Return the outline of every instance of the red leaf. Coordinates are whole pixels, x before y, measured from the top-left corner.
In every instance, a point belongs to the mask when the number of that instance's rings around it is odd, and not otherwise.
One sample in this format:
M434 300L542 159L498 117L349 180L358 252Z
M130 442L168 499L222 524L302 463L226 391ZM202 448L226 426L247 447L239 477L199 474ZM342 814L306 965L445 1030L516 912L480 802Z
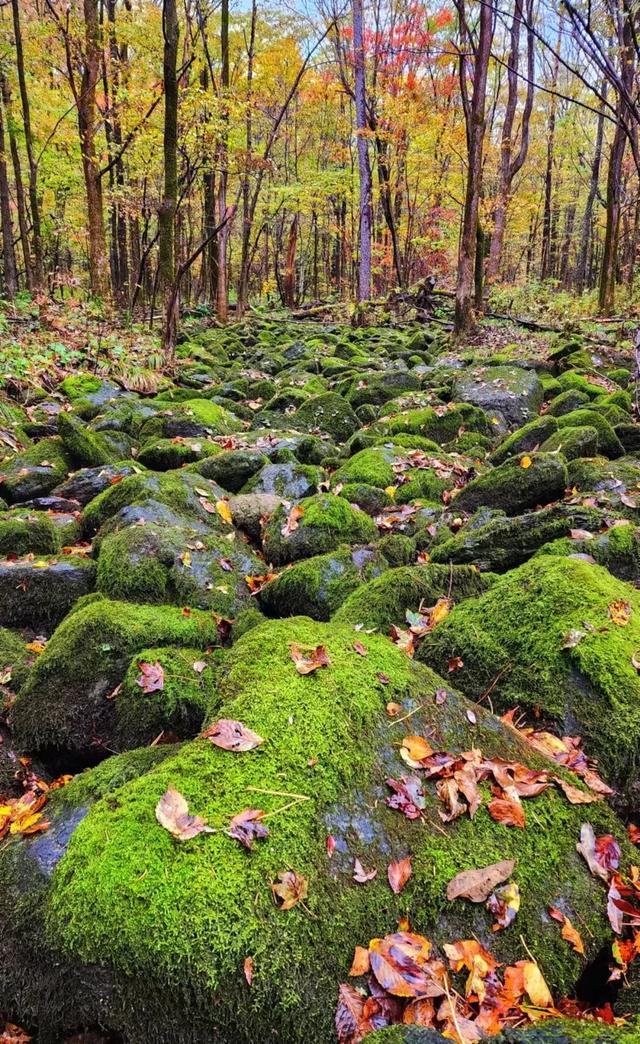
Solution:
M302 675L307 675L320 668L330 666L331 662L325 646L320 645L312 649L308 649L304 652L295 642L289 645L291 658L295 665L297 672Z
M143 692L147 694L156 691L161 691L164 687L164 672L160 663L156 661L156 663L152 664L144 662L139 663L140 673L136 679L136 683L142 688Z
M265 814L263 810L246 809L232 818L228 832L229 836L237 840L250 851L255 840L267 838L269 830L261 821Z
M202 733L202 737L208 739L215 745L226 750L236 752L245 752L253 749L264 742L263 738L258 735L239 722L231 719L220 719Z
M402 891L412 874L412 869L411 858L408 856L390 863L387 870L387 874L389 883L393 892L397 895Z

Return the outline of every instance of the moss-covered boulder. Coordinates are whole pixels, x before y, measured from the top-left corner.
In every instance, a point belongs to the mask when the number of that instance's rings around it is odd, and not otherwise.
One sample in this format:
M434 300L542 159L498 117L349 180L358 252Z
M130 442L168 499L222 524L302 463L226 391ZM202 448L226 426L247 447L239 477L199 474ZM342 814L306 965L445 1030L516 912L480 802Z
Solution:
M177 514L187 515L193 522L212 530L225 531L225 523L214 505L226 495L216 484L195 473L191 473L181 470L175 472L155 473L145 472L128 476L121 481L108 487L86 505L83 515L83 525L86 533L92 535L106 522L122 515L127 509L139 507L142 513L129 521L136 521L138 517L152 519L151 510L145 516L144 511L154 505L163 505Z
M578 409L587 404L591 401L589 395L577 389L568 389L561 392L553 398L548 407L548 414L556 417L560 417Z
M11 721L16 741L24 749L41 752L54 759L61 752L71 753L91 764L115 747L115 698L109 698L123 679L132 657L142 649L163 645L202 649L219 645L216 621L212 614L194 610L185 615L179 607L139 605L101 599L71 613L58 627L35 664L12 709Z
M125 455L112 448L106 435L93 431L77 417L70 413L61 412L58 418L58 430L62 445L72 463L76 467L97 467L115 463Z
M284 564L337 549L343 543L367 543L378 538L377 528L369 516L342 498L327 494L318 494L302 501L295 510L297 515L293 523L289 523L290 510L281 504L270 517L263 530L263 550L267 559L277 565Z
M72 403L76 412L80 416L88 418L94 416L109 403L125 394L122 388L113 382L99 377L93 374L79 373L66 377L58 387L58 391L62 392Z
M461 430L475 432L486 435L496 434L496 428L491 425L490 420L482 409L466 403L456 403L446 407L426 407L419 409L411 409L400 412L379 422L376 427L386 434L392 436L400 434L418 435L442 445L449 442L457 436Z
M535 371L513 366L482 366L463 371L454 381L452 396L454 401L469 403L479 407L485 411L490 419L497 416L511 428L519 428L537 415L543 403L544 393L542 385Z
M630 582L637 586L640 581L640 529L630 523L626 525L616 525L601 532L593 532L593 536L585 535L574 539L567 537L546 544L536 553L544 555L569 556L585 556L605 567L617 578Z
M205 399L193 398L180 403L173 404L168 408L159 412L142 426L140 433L141 441L154 438L167 438L182 437L186 438L229 435L241 429L240 420L222 406Z
M356 589L345 601L334 617L335 623L360 625L367 630L373 628L385 634L392 625L404 626L406 611L417 612L421 606L432 607L440 597L450 597L456 602L479 596L488 589L494 577L480 574L477 569L466 566L449 567L429 564L394 568Z
M10 504L26 501L45 496L65 479L72 465L59 440L51 438L42 440L19 453L8 457L2 461L0 479L0 496Z
M352 407L355 408L367 403L379 405L391 400L404 393L416 391L420 388L420 381L416 375L407 370L391 370L380 373L371 372L358 376L353 382L347 394L347 398Z
M171 439L165 438L151 440L145 443L138 454L137 460L144 466L157 471L164 471L176 469L186 465L206 459L222 452L220 446L211 440L180 437Z
M241 494L254 493L275 495L292 502L301 500L314 494L323 478L323 471L318 466L301 464L295 460L281 463L267 463L242 487Z
M473 462L457 456L450 456L437 449L434 453L418 448L403 447L394 443L389 443L369 447L358 452L342 465L332 476L333 487L362 483L386 489L391 488L394 499L399 503L408 503L416 498L434 503L440 503L444 492L453 488L460 475L473 466Z
M165 646L142 649L133 657L114 702L115 712L114 738L116 750L123 751L146 745L157 739L174 742L192 738L200 731L207 708L211 704L215 696L213 658L199 649ZM152 684L146 683L146 692L144 671L152 668Z
M513 516L538 505L546 505L562 497L567 483L567 472L566 463L560 454L533 453L519 457L509 458L506 462L474 479L463 488L455 500L456 510L471 513L481 507L500 508Z
M360 426L360 422L353 409L349 403L339 395L333 392L327 393L309 398L305 403L298 408L292 418L292 425L301 430L317 430L324 433L337 442L346 441Z
M95 563L90 559L77 555L69 554L58 557L28 556L0 561L0 625L12 627L27 627L48 632L53 629L71 608L78 598L92 591L95 584Z
M597 455L599 443L598 432L594 426L578 426L574 427L564 427L557 431L541 445L542 452L560 452L567 461L583 457L591 457Z
M255 449L239 449L235 450L227 450L201 461L197 469L200 474L215 481L225 490L231 493L238 493L242 488L268 461L268 457L259 450Z
M386 559L374 549L344 547L328 554L311 557L286 569L275 579L264 586L258 596L260 607L269 616L283 616L305 615L317 620L327 621L342 604L348 596L362 584L380 575L388 566Z
M410 908L412 927L430 937L437 948L453 939L476 937L503 962L526 957L525 944L539 958L549 985L562 996L572 986L583 966L546 912L552 902L581 924L589 958L610 939L605 893L574 848L585 814L553 789L526 803L536 827L520 831L492 821L485 807L443 828L433 785L426 782L423 815L412 821L386 804L386 779L408 775L397 749L404 728L391 728L383 707L391 699L411 718L411 732L437 737L441 749L458 752L472 748L537 767L549 764L521 743L515 732L478 707L468 716L469 704L428 669L410 660L381 635L362 636L366 657L354 650L354 630L297 619L267 623L244 636L228 654L218 682L218 702L211 715L238 720L265 739L259 748L238 755L201 740L190 743L128 782L104 784L109 763L71 784L48 803L53 835L11 842L0 850L1 996L13 1018L46 1027L44 1041L63 1038L70 1017L116 1031L130 1041L248 1044L265 1035L297 1044L331 1041L338 986L348 971L355 944L386 934ZM516 930L492 934L491 919L482 904L446 901L446 885L456 872L512 857L522 899ZM155 806L168 787L174 787L216 832L178 844L156 821ZM249 807L264 809L270 834L249 852L226 834L232 816ZM291 910L277 909L269 885L288 869L308 881L308 895ZM305 677L297 673L290 654L290 644L325 647L331 664ZM393 894L385 878L389 861L412 854L413 875L400 897ZM621 824L602 804L588 810L596 833L614 832L629 856ZM353 881L354 858L378 872L366 886ZM246 958L252 957L253 980L250 988L241 971ZM327 835L336 843L331 859L327 853ZM435 692L444 688L446 699L435 702Z
M537 417L505 438L496 449L490 455L489 459L492 464L497 465L503 463L510 457L519 455L537 449L558 430L558 420L549 414L541 417Z
M570 412L558 418L559 429L561 433L565 428L588 427L595 428L598 436L597 452L609 458L614 459L623 455L623 448L613 429L612 425L598 408L582 408Z
M391 492L379 487L372 486L365 483L357 482L334 487L337 495L357 506L369 515L376 516L382 512L384 508L391 506L393 502Z
M51 518L45 513L20 510L0 511L0 557L11 555L21 556L30 553L46 555L55 553L60 547L58 531Z
M593 1021L552 1018L533 1025L524 1025L517 1027L509 1027L497 1035L490 1038L492 1044L635 1044L640 1037L640 1024L636 1018L621 1026L609 1025L599 1021ZM446 1038L434 1030L411 1026L394 1025L368 1035L368 1044L446 1044Z
M98 466L94 468L83 468L71 474L59 485L53 489L51 494L65 500L77 501L80 505L86 504L100 493L119 482L124 478L131 475L140 474L144 469L140 464L127 461L122 461L115 464Z
M36 654L27 648L27 643L20 634L0 626L0 676L3 680L0 684L12 692L17 692L25 681Z
M484 596L456 607L447 619L423 640L418 655L436 669L445 670L452 657L459 656L464 664L455 674L456 684L473 699L491 686L491 698L496 709L506 710L516 705L534 712L536 708L545 721L558 724L566 733L584 735L587 752L598 759L605 774L613 786L634 787L640 765L640 678L632 660L640 644L640 595L630 586L612 577L605 569L580 559L539 556L499 579Z
M501 516L490 518L483 524L465 525L451 537L435 544L430 551L431 561L435 563L474 564L483 571L504 572L524 562L544 545L561 537L568 537L572 529L596 532L604 525L605 514L597 509L574 505L557 504L525 514L512 517Z

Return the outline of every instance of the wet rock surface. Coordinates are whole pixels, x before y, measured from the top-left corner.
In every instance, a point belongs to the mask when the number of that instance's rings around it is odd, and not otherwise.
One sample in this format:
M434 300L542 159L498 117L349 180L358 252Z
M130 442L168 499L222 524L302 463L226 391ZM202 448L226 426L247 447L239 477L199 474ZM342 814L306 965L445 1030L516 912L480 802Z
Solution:
M640 992L632 965L610 989L612 931L605 888L576 849L584 823L617 840L623 873L639 859L626 828L638 824L640 785L640 460L640 431L629 394L616 380L620 358L579 371L582 352L489 364L452 351L438 328L354 330L265 320L193 333L174 378L144 398L123 389L108 375L71 374L28 417L19 402L4 411L0 488L0 801L44 793L47 829L0 834L0 1009L45 1044L98 1029L123 1042L330 1044L339 984L347 981L354 948L394 931L402 918L431 941L438 956L453 939L476 939L505 966L534 954L555 999L579 996L586 1003L607 987L615 1014L640 1012ZM406 757L405 737L421 737L438 756L512 764L550 778L525 802L525 827L509 825L488 811L509 784L484 777L474 816L446 804L447 779ZM457 873L511 858L522 901L514 926L495 933L485 905L446 899L447 884ZM495 1044L632 1044L640 1031L565 1019L503 1030ZM212 830L179 842L156 819L156 805L174 787ZM605 782L598 793L566 764L527 740L526 727L556 739L581 736L584 763ZM241 754L215 745L200 734L220 718L240 722L264 741ZM269 833L248 852L229 832L231 819L246 808L264 811ZM388 1026L368 1038L381 1044L431 1044L444 1039L432 1028ZM270 887L287 869L304 876L309 892L290 910L279 909ZM585 957L572 950L547 909L556 905L583 934ZM387 865L409 855L413 874L400 895L389 888ZM415 816L409 814L389 779L418 799ZM373 875L363 884L354 879L354 859ZM560 775L573 800L552 779Z

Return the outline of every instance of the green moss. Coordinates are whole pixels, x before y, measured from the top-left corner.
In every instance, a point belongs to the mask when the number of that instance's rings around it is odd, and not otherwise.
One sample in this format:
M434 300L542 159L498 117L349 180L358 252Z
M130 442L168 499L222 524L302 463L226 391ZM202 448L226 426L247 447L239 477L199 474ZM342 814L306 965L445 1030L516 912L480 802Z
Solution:
M165 647L140 650L132 660L115 703L116 720L115 733L117 749L123 751L148 744L164 733L181 740L194 737L201 728L207 705L211 705L214 697L213 674L211 666L197 649ZM138 683L141 663L154 665L159 662L163 670L163 688L146 694Z
M98 376L87 374L77 374L66 377L59 386L59 390L70 399L84 398L88 395L98 392L103 382Z
M393 503L391 496L384 489L361 483L345 483L339 491L338 495L351 503L356 505L370 515L377 515L386 507Z
M0 676L9 676L5 684L7 688L14 692L18 691L26 679L31 665L35 657L26 647L25 640L18 634L8 629L0 627Z
M183 512L207 523L211 528L217 528L222 532L222 525L217 515L206 511L202 506L198 489L208 493L207 499L216 502L220 491L203 476L181 471L154 474L144 473L127 476L117 484L111 485L87 504L83 514L83 525L86 533L93 533L122 510L131 505L142 505L151 501L165 505L176 512Z
M387 567L386 560L376 552L368 549L352 549L345 547L325 555L311 557L283 571L278 578L272 581L263 588L258 597L261 608L270 616L282 616L307 615L317 620L328 620L350 594L362 584L381 574Z
M598 452L599 438L597 428L590 426L563 427L544 442L541 448L543 452L561 452L567 461L582 457L592 457Z
M153 470L164 471L180 468L184 465L199 461L221 453L221 447L212 441L185 438L180 440L170 439L162 439L152 440L143 446L137 458L142 465Z
M277 564L288 562L333 550L344 543L366 543L377 538L378 532L371 518L342 498L326 494L319 494L302 500L300 506L303 511L297 528L286 537L281 532L287 521L288 512L282 505L275 510L264 531L263 548L267 559Z
M510 458L497 467L476 478L463 488L455 500L455 509L470 513L481 507L501 508L511 514L516 514L540 504L548 504L562 496L567 484L567 471L563 456L532 451L528 458L531 462L527 467L522 466L522 457Z
M631 524L616 526L596 535L592 539L576 540L568 538L556 540L540 548L538 554L568 557L578 554L591 556L599 565L605 566L616 578L636 584L640 581L640 530Z
M585 375L574 372L574 370L567 370L560 375L558 380L564 390L571 390L578 391L585 395L592 400L597 399L603 395L603 388L599 385L590 383L588 379Z
M380 539L377 545L377 549L387 560L391 567L397 567L411 564L415 559L417 551L415 540L400 533L390 533Z
M465 716L466 703L451 689L442 707L432 699L442 681L408 659L382 636L365 635L366 658L353 650L353 630L296 620L268 624L249 633L229 652L220 680L218 715L242 721L266 739L260 749L239 756L197 741L98 802L75 830L66 853L55 870L46 902L46 941L62 960L107 969L115 989L102 997L101 1024L107 1028L123 1015L117 1009L119 990L144 987L145 1005L127 1004L124 1025L131 1039L192 1041L247 1044L266 1032L296 1044L330 1041L337 986L349 968L354 945L386 933L410 907L412 927L441 943L475 934L503 961L523 958L522 935L552 987L564 994L582 966L545 913L549 902L560 903L590 929L584 941L593 955L608 936L603 894L574 848L584 814L553 791L526 803L531 828L523 832L496 824L482 808L473 820L460 820L443 830L430 791L424 821L410 822L384 805L384 777L405 773L383 711L386 700L399 701L418 733L433 729L446 750L479 746L487 755L511 756L539 765L508 729L480 709L475 728ZM482 906L445 900L446 883L458 870L514 857L523 900L516 931L491 936L489 916ZM192 812L203 816L218 832L179 845L155 822L155 804L170 784L184 794ZM223 832L231 817L245 807L260 807L270 814L270 836L249 854ZM288 866L309 878L308 908L282 912L274 907L267 883ZM289 643L326 646L332 665L306 678L297 674L290 658ZM410 851L414 875L400 898L389 892L385 871L389 860ZM379 868L378 877L365 887L352 882L353 858ZM590 817L597 832L620 830L620 824L602 807ZM17 920L10 889L0 889L2 915ZM246 956L254 958L254 977L250 995L240 969ZM326 858L326 834L336 838L334 857ZM267 791L308 796L297 804Z
M360 423L351 406L339 395L333 392L328 392L311 398L298 408L292 420L293 425L301 430L310 429L320 430L339 442L345 440L358 429Z
M5 458L2 462L2 475L0 475L0 495L9 503L26 500L45 495L66 478L70 467L70 463L59 440L52 438L42 440L19 453Z
M598 758L603 770L613 784L632 785L640 763L640 679L631 659L640 645L640 594L598 566L576 559L539 556L502 577L484 596L455 608L447 620L426 638L417 654L436 669L445 669L452 656L461 656L465 666L456 673L456 682L471 698L476 698L499 677L490 694L495 707L502 711L517 705L532 710L539 708L544 719L585 737L587 751ZM609 619L608 606L619 599L631 605L631 618L627 626L618 626ZM568 634L578 630L583 636L573 648L564 648Z
M61 412L58 417L58 429L62 444L73 463L79 467L94 467L116 462L121 459L122 454L112 450L103 436L99 433L92 431L76 417L69 413Z
M26 749L39 750L58 748L85 752L113 739L114 701L107 698L121 680L133 655L143 648L162 645L184 646L204 649L219 643L213 615L194 610L186 617L179 608L133 605L123 602L100 600L72 614L60 624L35 664L11 712L16 741Z
M393 447L388 446L377 446L361 450L355 454L335 472L332 480L333 484L356 484L360 483L383 488L395 485L396 477L392 465L395 455Z
M227 491L233 493L238 493L245 484L264 466L270 461L260 450L243 449L223 451L214 457L206 457L195 470L218 483Z
M430 407L414 410L410 410L388 419L385 426L389 434L394 435L400 433L419 434L440 444L448 442L456 436L461 428L485 434L492 434L490 423L484 411L472 405L462 403L442 412Z
M556 432L558 427L558 423L555 417L548 415L534 419L508 436L489 457L492 464L499 465L512 456L516 456L535 449Z
M432 607L440 597L449 595L457 602L469 597L476 597L488 589L493 578L479 573L477 569L466 566L454 567L427 564L395 568L357 589L344 603L334 617L336 623L362 624L366 629L373 628L385 632L394 624L402 626L405 622L406 610L417 611L421 604Z
M636 1022L621 1027L605 1025L601 1022L580 1021L553 1018L534 1025L526 1025L515 1028L508 1028L496 1036L490 1038L492 1044L636 1044L640 1036L640 1025ZM370 1034L370 1044L446 1044L445 1038L434 1030L411 1026L395 1025Z
M10 554L21 556L30 553L46 555L56 553L60 547L60 542L57 528L49 516L42 512L33 512L8 511L0 513L0 556L4 557Z

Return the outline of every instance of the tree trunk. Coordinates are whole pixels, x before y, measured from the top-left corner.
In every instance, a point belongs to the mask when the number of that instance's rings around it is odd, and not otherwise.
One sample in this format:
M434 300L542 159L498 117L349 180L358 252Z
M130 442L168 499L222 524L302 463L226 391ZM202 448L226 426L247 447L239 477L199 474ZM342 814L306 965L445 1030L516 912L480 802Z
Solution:
M543 281L551 277L553 270L554 254L552 212L554 153L556 117L557 113L557 98L554 93L550 99L550 107L547 131L547 147L545 172L541 262L540 276ZM551 85L554 90L557 85L559 66L559 53L562 40L560 27L558 31L558 38L554 60Z
M100 35L97 0L83 0L85 27L85 48L80 89L76 99L77 114L87 206L87 224L90 286L93 295L106 300L109 295L109 268L107 260L106 240L104 222L102 185L97 156L95 139L97 119L96 90L99 81L101 57ZM72 76L72 64L68 60L70 71Z
M163 0L163 26L164 48L163 60L164 94L164 192L158 215L159 250L158 255L158 272L164 304L165 320L163 339L163 347L167 360L172 360L175 352L179 306L179 293L174 291L176 280L175 236L175 219L178 190L177 158L178 108L177 57L178 52L179 30L176 0Z
M286 263L283 282L283 293L284 303L286 307L293 308L295 304L296 280L296 253L299 222L297 213L291 223L288 240L287 249Z
M25 282L27 289L31 289L33 285L33 276L28 231L27 213L19 152L14 127L11 105L11 92L9 82L5 74L0 69L0 89L4 106L14 175L14 179L20 236L25 272Z
M371 244L372 222L372 183L367 138L366 87L363 18L363 0L353 0L352 11L355 75L355 97L359 186L359 262L357 299L360 304L371 297L371 279L372 261Z
M598 191L604 133L604 109L607 91L607 80L603 79L602 88L603 100L598 118L594 151L591 167L589 189L582 220L582 229L576 276L576 288L579 294L583 292L587 283L591 239L593 232L593 210Z
M19 5L20 0L12 0L12 7L16 63L21 101L23 124L29 172L29 197L31 214L34 282L36 286L42 286L44 281L43 257L40 212L37 183L37 166L34 154L29 101L26 82Z
M218 153L219 163L219 172L217 197L218 217L218 225L222 226L217 238L217 282L216 311L219 322L226 323L228 315L227 242L228 244L229 222L224 222L227 206L228 164L228 96L230 80L229 55L229 0L221 0L220 31L221 63L220 85L222 124L222 128Z
M467 333L474 325L473 301L474 297L477 231L482 183L482 164L485 124L486 86L494 27L493 7L483 2L480 9L480 27L472 80L472 97L468 97L466 78L466 60L463 53L460 58L460 78L464 102L467 143L467 172L462 229L459 248L455 303L455 330L457 334ZM464 0L456 0L463 31L468 35L464 6Z
M9 299L13 299L18 289L17 269L13 238L8 174L5 145L5 114L3 105L0 101L0 214L2 233L2 250L4 285L5 292Z

